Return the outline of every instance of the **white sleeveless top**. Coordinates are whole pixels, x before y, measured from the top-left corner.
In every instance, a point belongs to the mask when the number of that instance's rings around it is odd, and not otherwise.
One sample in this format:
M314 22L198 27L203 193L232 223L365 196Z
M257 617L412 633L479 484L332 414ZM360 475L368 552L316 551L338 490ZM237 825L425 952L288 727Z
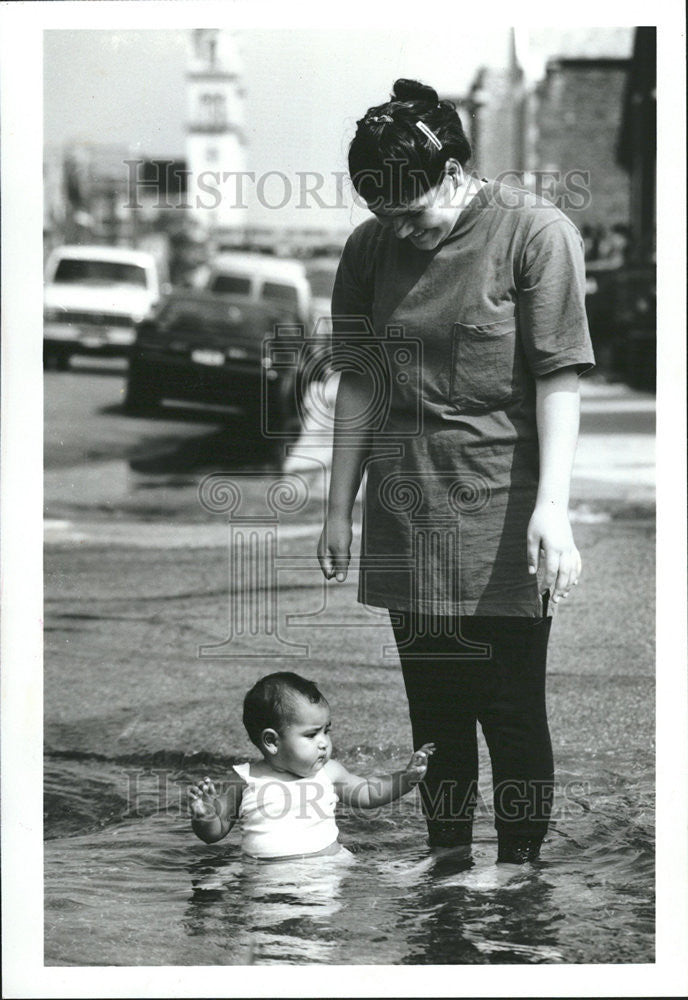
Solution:
M247 784L244 788L239 813L242 836L242 850L252 857L265 859L318 853L338 839L338 829L334 817L338 797L331 779L322 769L312 776L283 782L276 777L257 777L250 775L250 763L234 765L234 769Z

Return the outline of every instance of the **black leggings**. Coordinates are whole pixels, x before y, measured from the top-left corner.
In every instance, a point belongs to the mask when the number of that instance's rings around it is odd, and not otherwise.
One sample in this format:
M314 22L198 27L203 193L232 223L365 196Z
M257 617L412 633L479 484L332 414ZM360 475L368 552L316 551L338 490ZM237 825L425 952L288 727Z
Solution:
M552 618L490 617L435 618L420 614L392 611L390 615L400 658L409 706L415 748L428 741L437 744L420 790L431 844L447 846L470 845L477 793L478 765L476 722L480 722L491 755L494 811L500 860L533 860L548 827L553 791L553 760L546 713L545 694L546 654Z

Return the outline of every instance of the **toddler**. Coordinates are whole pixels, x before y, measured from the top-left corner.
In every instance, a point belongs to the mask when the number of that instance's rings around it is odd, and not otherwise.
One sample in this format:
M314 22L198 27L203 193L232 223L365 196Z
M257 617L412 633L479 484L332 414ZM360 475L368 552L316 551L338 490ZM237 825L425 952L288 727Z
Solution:
M334 811L338 800L355 808L372 808L384 805L407 793L424 778L435 745L429 742L415 752L406 768L388 775L366 779L352 774L341 764L331 758L331 725L329 705L315 684L289 671L263 676L244 697L243 721L250 738L263 755L261 762L236 765L228 782L219 794L209 777L188 789L192 827L197 836L208 844L221 840L238 821L242 829L242 852L255 859L268 860L335 854L341 850Z

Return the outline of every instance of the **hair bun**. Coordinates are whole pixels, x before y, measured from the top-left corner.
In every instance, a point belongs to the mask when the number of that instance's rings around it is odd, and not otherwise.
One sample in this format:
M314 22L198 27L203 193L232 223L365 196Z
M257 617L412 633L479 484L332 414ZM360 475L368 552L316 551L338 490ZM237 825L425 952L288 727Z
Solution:
M393 86L393 99L404 102L407 101L422 101L435 106L439 101L438 93L431 87L414 80L401 78L396 81Z

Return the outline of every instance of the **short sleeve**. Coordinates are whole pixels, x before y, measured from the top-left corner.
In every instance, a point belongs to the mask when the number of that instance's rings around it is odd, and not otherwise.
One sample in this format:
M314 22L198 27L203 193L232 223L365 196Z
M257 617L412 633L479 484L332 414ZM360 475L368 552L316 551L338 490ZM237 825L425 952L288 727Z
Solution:
M564 215L546 223L528 238L522 257L522 264L517 287L517 309L520 339L531 371L535 376L546 375L573 364L580 374L592 368L595 362L585 308L585 265L582 239L576 228Z
M331 367L338 371L349 367L351 357L374 335L372 315L373 299L373 288L372 271L369 260L370 252L366 239L368 227L363 226L353 232L345 245L336 275L333 291L331 311L332 319L332 338Z
M241 808L244 792L248 785L250 767L249 763L233 765L233 769L229 771L227 779L222 790L226 797L226 801L227 817L234 820L239 818L241 814Z

